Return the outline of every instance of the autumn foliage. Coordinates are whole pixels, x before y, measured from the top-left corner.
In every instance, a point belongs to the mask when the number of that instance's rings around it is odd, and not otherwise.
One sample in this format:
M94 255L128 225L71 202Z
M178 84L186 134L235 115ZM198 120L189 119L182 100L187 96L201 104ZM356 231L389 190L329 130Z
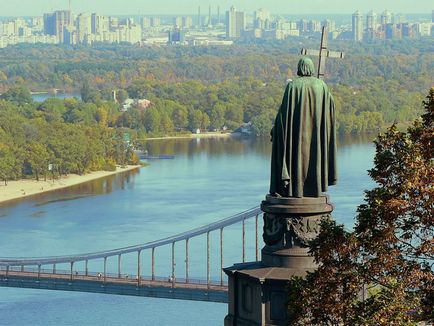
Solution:
M306 279L292 279L288 306L291 325L413 325L421 321L434 322L434 276L433 272L434 254L434 186L434 88L432 88L424 104L426 113L405 132L399 132L394 125L376 140L376 154L373 169L369 171L369 176L377 183L377 187L366 192L365 203L359 206L354 229L351 233L333 221L324 221L319 237L311 243L311 250L320 266L316 272L309 274Z

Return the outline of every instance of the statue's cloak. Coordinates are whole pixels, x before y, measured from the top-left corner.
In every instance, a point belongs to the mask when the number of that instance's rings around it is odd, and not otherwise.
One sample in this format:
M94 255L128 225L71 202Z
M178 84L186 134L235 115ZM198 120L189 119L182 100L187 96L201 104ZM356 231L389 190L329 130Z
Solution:
M272 150L270 193L288 197L319 197L322 192L326 192L329 185L333 185L337 183L336 160L336 145L335 106L333 98L326 84L321 80L308 74L301 72L299 77L289 82L286 88L282 103L276 118L274 126L271 132L273 145Z

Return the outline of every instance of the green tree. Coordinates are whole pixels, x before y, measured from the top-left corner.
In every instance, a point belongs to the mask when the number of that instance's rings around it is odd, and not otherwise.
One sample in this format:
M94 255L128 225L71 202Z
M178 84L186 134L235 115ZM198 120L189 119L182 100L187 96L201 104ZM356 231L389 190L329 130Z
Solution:
M46 179L46 174L48 167L49 163L50 155L47 148L45 144L37 143L31 143L27 145L26 160L30 166L34 175L35 175L37 181L39 181L39 177L43 174Z
M269 135L273 125L273 121L274 117L271 116L275 114L272 112L267 112L254 117L251 120L253 131L257 136L264 136Z
M366 192L365 204L359 206L355 229L351 232L344 230L343 226L331 221L323 222L319 237L311 243L311 250L316 260L320 264L317 271L308 275L306 279L293 279L288 303L291 325L414 325L421 320L430 323L434 321L434 275L433 271L434 251L434 186L434 89L431 89L425 104L426 113L405 132L399 132L394 125L384 134L379 136L376 142L376 153L373 169L368 172L378 186ZM360 299L360 292L367 289L368 297L365 301Z
M33 101L30 91L26 88L22 86L17 86L19 87L14 87L9 89L9 90L4 93L0 95L0 99L1 99L17 104L21 105L28 104L32 103Z
M179 107L175 108L172 114L172 120L175 128L179 131L179 130L183 130L188 127L188 112L187 108L183 107Z
M160 130L160 131L165 133L165 134L169 133L174 130L174 125L169 115L165 112L164 111L161 115Z
M225 125L230 129L234 130L240 127L240 126L243 122L243 115L242 104L235 102L229 102L231 103L227 103L225 110Z
M202 113L201 124L201 129L203 130L207 130L210 124L210 120L209 117L206 112L204 112Z
M9 148L9 147L3 144L0 144L0 177L4 182L6 186L8 181L12 179L15 179L16 175L15 176L16 166L16 161L13 153Z
M196 130L201 128L203 123L203 114L200 110L196 110L194 109L190 111L189 116L189 129L192 131L196 131Z
M145 129L149 132L154 133L158 132L161 124L161 115L159 111L155 108L151 107L145 111L144 120L144 125Z
M126 91L122 89L121 89L116 92L116 98L119 104L120 103L124 103L126 99L128 99L129 96L127 91Z
M95 89L90 86L89 81L86 80L82 85L81 90L80 88L80 93L82 101L88 103L88 102L95 103L101 100L101 96L99 92Z
M223 126L225 121L224 116L224 106L218 103L211 109L209 116L210 120L210 127L211 129L220 130Z
M59 99L55 98L50 98L41 103L38 107L38 111L43 112L43 116L44 118L47 122L56 121L61 121L63 120L63 116L66 112L67 109L66 109L64 100Z

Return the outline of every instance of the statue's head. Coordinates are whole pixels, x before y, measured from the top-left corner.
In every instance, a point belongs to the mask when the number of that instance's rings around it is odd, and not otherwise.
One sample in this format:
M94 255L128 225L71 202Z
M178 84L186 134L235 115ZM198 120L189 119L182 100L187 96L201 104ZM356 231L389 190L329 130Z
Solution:
M297 75L300 76L310 76L314 75L314 65L311 59L307 57L304 57L299 60L298 65Z

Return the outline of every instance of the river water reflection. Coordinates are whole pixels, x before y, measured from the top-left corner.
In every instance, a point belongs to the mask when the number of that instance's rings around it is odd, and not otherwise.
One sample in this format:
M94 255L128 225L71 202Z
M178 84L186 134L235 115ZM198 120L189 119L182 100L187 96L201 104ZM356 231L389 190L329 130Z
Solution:
M267 139L229 139L180 139L147 141L147 151L153 155L167 154L176 156L173 160L161 160L151 161L149 166L138 171L110 177L52 193L39 195L20 202L0 206L0 256L41 256L83 253L122 247L155 240L207 224L258 205L268 191L271 146ZM0 288L0 325L205 325L221 325L227 309L225 305L219 304L87 294ZM339 184L330 190L331 201L336 205L333 217L350 228L353 224L356 208L363 200L363 190L373 186L365 171L372 166L374 148L371 142L373 136L340 138L338 156ZM191 240L191 277L204 277L206 268L204 238ZM240 243L240 228L236 226L225 232L225 261L228 265L241 260ZM170 248L157 251L156 273L161 276L169 275ZM135 272L135 254L122 260L125 272ZM177 274L183 276L183 247L177 250ZM211 257L213 278L219 277L219 258L217 253ZM249 232L247 259L254 259L254 237ZM150 257L144 252L144 274L150 274ZM97 262L89 265L90 270L101 271L102 265ZM211 235L211 245L217 248L219 234ZM117 266L114 260L109 266L109 271L115 271ZM246 225L252 231L253 221Z

